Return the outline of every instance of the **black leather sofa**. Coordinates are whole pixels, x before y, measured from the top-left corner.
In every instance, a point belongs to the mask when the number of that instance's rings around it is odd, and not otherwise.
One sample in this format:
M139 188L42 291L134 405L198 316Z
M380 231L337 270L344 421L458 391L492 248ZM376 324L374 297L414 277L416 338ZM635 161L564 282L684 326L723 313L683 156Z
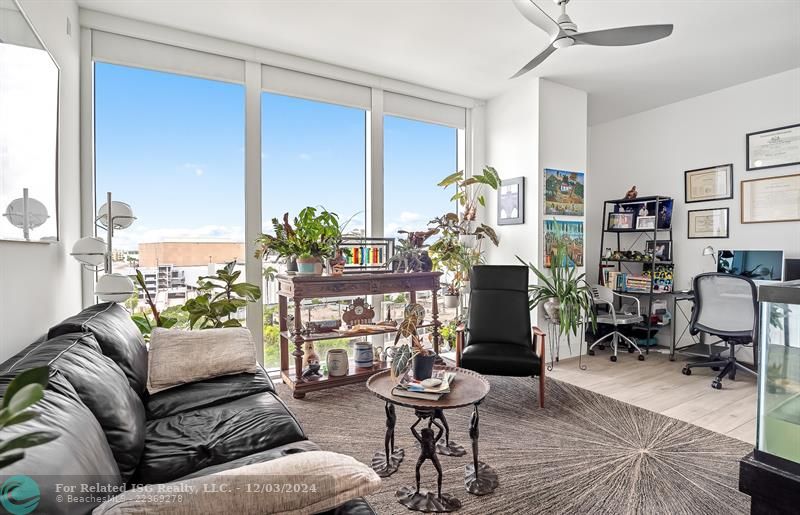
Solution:
M43 399L34 408L41 414L37 419L6 428L2 437L10 438L23 431L56 430L62 435L55 441L27 450L24 459L0 470L0 480L16 475L32 476L42 491L37 513L88 513L103 500L103 492L80 492L82 484L97 484L106 490L121 489L133 484L158 484L201 476L294 453L320 449L307 439L298 421L276 394L273 383L262 368L257 373L228 376L185 385L151 395L146 393L147 351L141 336L124 308L117 304L106 303L93 306L51 328L48 334L0 365L0 392L4 392L12 378L26 369L49 364L51 368L50 382ZM365 515L375 513L364 499L354 499L328 513ZM77 488L70 502L64 501L72 488Z

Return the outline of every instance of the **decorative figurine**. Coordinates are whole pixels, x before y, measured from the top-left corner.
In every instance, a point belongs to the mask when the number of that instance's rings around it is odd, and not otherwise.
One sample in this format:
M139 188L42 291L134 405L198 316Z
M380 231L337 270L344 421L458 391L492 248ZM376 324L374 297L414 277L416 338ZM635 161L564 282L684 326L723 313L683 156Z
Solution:
M372 461L372 467L380 477L388 477L398 470L399 465L404 459L404 449L395 449L394 432L395 432L396 416L394 405L388 402L385 403L386 423L385 448L384 452L376 452Z
M336 254L334 258L330 260L331 274L333 276L339 276L343 275L345 268L346 261L344 257L341 249L337 249Z
M637 198L638 194L636 187L636 185L633 185L630 190L626 193L625 198L627 200L632 200Z
M302 374L302 378L306 380L314 380L320 378L322 374L320 370L321 362L318 354L315 349L314 342L312 341L304 343L304 354L303 359L305 363L305 367Z
M420 270L423 272L428 272L432 271L433 263L431 258L427 250L422 250L419 260L420 264Z
M422 419L418 419L416 423L411 427L411 431L420 444L420 455L417 461L415 469L416 485L415 493L420 494L420 483L421 477L420 470L421 466L426 460L430 460L434 466L437 472L437 497L441 499L442 495L441 489L443 474L442 469L437 454L436 443L441 437L444 432L444 428L437 422L433 419L433 424L436 425L439 431L434 438L434 431L429 427L422 428L419 434L416 430L416 426Z

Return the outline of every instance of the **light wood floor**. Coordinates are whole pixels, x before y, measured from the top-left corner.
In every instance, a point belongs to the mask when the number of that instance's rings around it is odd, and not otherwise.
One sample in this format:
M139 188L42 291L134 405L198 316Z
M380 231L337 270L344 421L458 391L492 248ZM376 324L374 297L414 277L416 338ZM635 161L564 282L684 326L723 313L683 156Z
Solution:
M638 361L635 354L621 353L616 363L609 361L610 352L607 348L593 356L583 356L583 363L589 367L584 371L578 369L578 358L563 359L548 373L550 377L561 380L600 394L678 419L754 444L757 395L755 378L751 375L740 371L734 381L724 379L722 391L711 388L711 381L717 373L707 369L693 369L691 376L682 375L681 370L688 358L678 356L675 362L670 362L667 355L652 351L644 362Z

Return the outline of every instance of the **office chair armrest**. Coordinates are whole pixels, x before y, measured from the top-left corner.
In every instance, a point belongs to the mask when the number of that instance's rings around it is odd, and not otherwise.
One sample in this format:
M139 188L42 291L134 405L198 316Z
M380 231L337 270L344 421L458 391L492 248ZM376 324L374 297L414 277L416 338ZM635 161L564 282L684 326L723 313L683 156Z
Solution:
M532 326L532 343L534 352L536 352L536 342L538 339L539 345L539 349L537 353L540 359L540 366L539 377L544 378L546 364L545 363L546 359L545 358L546 334L536 326Z
M467 330L465 324L461 323L456 328L456 348L455 363L456 367L460 367L461 354L462 354L464 346L466 333Z
M620 293L614 292L612 291L613 295L618 296L616 297L631 299L635 301L637 308L637 316L641 316L641 304L639 298L635 296L622 294Z

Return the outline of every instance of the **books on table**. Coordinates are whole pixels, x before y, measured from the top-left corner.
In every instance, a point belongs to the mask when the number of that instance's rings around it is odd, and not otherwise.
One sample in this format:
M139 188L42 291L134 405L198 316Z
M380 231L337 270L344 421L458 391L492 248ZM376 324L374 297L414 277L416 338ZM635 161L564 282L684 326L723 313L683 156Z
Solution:
M398 385L393 388L392 394L396 396L436 401L451 391L451 386L455 378L456 373L448 371L441 370L434 371L433 378L441 379L441 384L435 387L427 387L422 385L421 382L411 378L407 374Z

